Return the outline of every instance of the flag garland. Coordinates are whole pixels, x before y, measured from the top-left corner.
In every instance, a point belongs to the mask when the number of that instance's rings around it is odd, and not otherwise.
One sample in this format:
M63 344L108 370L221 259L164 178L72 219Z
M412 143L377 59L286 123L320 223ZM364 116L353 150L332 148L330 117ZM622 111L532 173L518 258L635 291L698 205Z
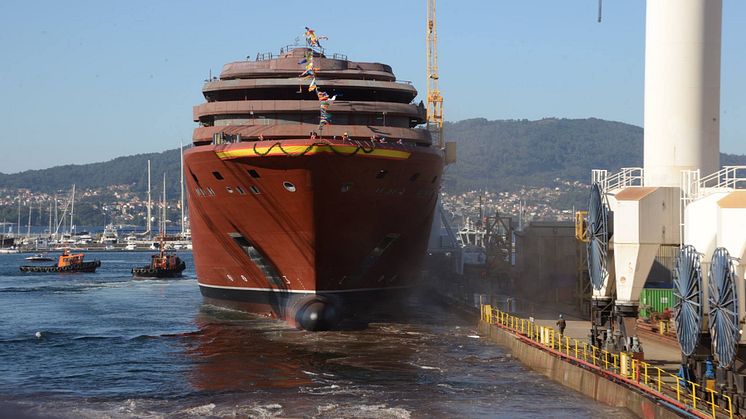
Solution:
M314 64L314 55L313 47L321 48L319 41L328 38L316 35L315 31L307 27L305 34L307 44L310 48L307 49L305 57L297 64L301 65L305 64L304 70L298 77L305 79L311 78L308 88L308 92L316 91L317 97L320 104L320 118L319 127L320 131L326 125L331 124L331 116L328 110L332 102L336 99L336 95L330 98L326 92L319 90L316 81L316 76L318 69Z

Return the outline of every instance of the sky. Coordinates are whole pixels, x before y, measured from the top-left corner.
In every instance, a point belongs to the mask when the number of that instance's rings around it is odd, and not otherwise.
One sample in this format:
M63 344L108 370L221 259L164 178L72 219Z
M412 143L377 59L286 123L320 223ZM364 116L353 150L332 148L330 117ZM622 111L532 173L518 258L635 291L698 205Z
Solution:
M426 0L325 1L165 1L143 0L111 1L69 1L3 0L0 4L0 114L4 119L0 133L0 172L9 173L73 163L103 161L119 156L162 151L190 141L193 128L192 107L202 102L201 86L210 73L217 76L223 64L265 52L274 52L302 37L305 25L330 38L323 43L328 53L341 52L352 60L382 62L392 66L398 79L412 81L423 99L426 86L425 30ZM597 22L597 0L439 0L437 13L440 79L446 121L483 117L488 119L599 118L643 126L644 38L645 0L604 0L603 21ZM721 95L721 151L746 155L746 1L724 0Z

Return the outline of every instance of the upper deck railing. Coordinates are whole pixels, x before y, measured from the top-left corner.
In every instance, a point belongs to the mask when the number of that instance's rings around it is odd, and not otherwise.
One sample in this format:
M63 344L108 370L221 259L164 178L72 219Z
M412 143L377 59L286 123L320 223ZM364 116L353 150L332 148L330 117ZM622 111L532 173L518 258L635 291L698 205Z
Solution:
M592 169L592 183L598 183L602 190L602 191L606 192L617 189L634 186L644 186L644 170L640 167L633 167L629 168L621 168L619 172L609 175L607 170L603 169Z

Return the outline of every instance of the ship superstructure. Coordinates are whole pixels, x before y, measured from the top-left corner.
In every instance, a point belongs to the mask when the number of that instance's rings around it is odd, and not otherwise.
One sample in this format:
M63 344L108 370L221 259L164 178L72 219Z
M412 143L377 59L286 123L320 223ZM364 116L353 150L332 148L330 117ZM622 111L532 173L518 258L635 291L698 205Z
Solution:
M225 64L220 76L206 81L202 91L207 102L194 107L194 121L199 123L193 134L193 146L183 154L196 269L202 293L207 299L280 318L308 329L326 328L345 316L364 314L366 305L387 301L392 292L412 286L426 248L444 162L442 150L432 143L429 132L416 127L426 121L424 105L412 103L417 93L410 83L397 81L390 66L381 63L353 62L338 54L328 58L317 45L283 48L278 56L261 54L257 59Z

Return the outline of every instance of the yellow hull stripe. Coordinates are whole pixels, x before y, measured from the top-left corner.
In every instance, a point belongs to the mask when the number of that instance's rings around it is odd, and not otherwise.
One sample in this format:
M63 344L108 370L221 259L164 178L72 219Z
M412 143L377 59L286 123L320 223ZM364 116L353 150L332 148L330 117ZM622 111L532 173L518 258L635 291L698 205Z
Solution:
M278 144L273 146L243 148L228 150L216 151L217 156L222 160L226 160L244 157L283 156L291 155L298 156L302 155L307 156L317 154L354 155L360 157L370 157L401 160L410 158L411 152L390 149L374 148L373 150L365 149L355 145L314 145L309 147L308 145L286 145L281 148Z

